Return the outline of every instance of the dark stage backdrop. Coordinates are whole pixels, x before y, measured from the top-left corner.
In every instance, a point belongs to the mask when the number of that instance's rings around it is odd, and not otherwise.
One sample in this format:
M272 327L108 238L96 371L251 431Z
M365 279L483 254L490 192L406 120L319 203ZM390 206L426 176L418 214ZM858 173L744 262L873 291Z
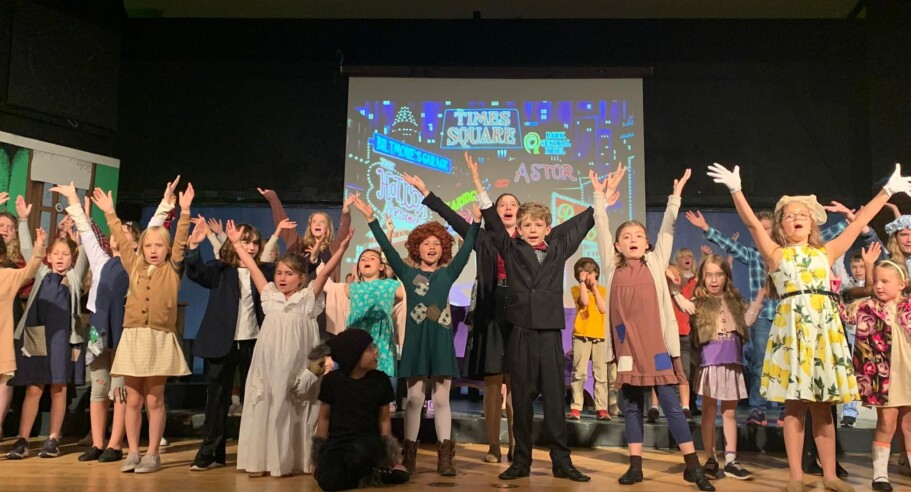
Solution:
M873 174L882 174L889 162L871 162L867 77L867 27L863 22L841 21L691 20L607 21L599 20L433 21L127 20L123 36L116 155L123 160L122 201L139 203L159 194L162 183L179 172L196 183L200 200L222 205L260 202L254 186L274 187L286 201L303 204L339 204L343 185L347 82L339 67L416 67L410 73L423 77L445 67L445 74L453 77L453 67L489 67L489 75L515 76L524 72L501 67L523 67L534 77L565 77L565 68L605 69L605 74L622 67L649 71L644 80L646 204L662 208L674 177L687 165L698 169L687 191L686 205L730 208L729 193L704 177L705 166L713 161L742 164L746 193L757 203L771 206L782 193L815 193L821 197L855 203L869 196Z

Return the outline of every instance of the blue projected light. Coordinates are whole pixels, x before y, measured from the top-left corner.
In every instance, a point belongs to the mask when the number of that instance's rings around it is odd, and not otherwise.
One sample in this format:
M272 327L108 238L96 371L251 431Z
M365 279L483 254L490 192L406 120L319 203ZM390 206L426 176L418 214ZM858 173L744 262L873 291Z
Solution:
M374 137L368 141L376 153L404 161L430 169L450 174L452 173L452 161L445 157L431 153L425 150L391 138L385 135L378 133L374 133Z

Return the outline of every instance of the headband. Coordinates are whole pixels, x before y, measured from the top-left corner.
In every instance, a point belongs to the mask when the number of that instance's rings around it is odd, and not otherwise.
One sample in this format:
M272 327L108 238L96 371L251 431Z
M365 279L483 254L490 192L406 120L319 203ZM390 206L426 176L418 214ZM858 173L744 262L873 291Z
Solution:
M897 270L901 277L902 282L905 282L906 280L904 269L901 267L896 263L890 260L884 260L880 262L877 266L879 266L887 264L892 266Z
M903 215L889 223L885 226L885 230L886 234L890 236L902 230L911 229L911 215Z

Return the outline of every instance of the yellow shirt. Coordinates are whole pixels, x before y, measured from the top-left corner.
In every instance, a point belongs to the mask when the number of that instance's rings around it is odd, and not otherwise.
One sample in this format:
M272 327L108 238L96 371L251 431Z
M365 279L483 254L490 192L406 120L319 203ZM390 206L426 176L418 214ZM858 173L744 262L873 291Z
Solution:
M577 310L574 325L573 336L603 339L605 338L605 314L600 312L596 304L595 298L593 293L589 291L589 302L587 306L582 306L579 300L580 296L580 286L571 286L571 293L576 304ZM603 299L606 294L606 288L600 285L596 285Z

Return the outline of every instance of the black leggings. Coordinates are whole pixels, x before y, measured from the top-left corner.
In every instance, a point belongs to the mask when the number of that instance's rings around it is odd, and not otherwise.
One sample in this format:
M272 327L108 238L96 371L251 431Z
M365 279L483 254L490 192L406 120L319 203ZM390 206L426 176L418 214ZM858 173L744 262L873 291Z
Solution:
M320 450L317 466L314 476L319 486L326 491L340 491L358 488L361 480L370 475L382 462L385 456L385 452L379 434L374 434L340 439L329 439Z

